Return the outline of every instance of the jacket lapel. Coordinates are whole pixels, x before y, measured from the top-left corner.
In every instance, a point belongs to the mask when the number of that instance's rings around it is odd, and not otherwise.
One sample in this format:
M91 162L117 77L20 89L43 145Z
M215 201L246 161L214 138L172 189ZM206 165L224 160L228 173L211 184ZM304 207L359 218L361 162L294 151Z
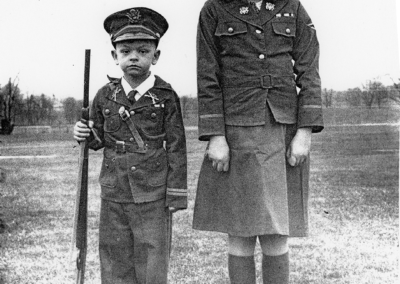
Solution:
M269 21L287 5L288 0L274 0L276 1L263 0L260 13L261 13L261 24L263 25ZM272 4L268 6L274 5L273 8L267 9L267 3L268 3Z
M140 98L134 105L134 109L136 109L152 105L161 103L165 100L165 96L163 90L171 91L172 92L173 91L171 85L162 80L161 78L156 75L155 74L156 80L154 86L142 96Z
M118 104L130 107L131 105L127 97L121 84L121 79L114 78L108 77L110 81L109 86L109 90L106 96L107 99L112 101Z

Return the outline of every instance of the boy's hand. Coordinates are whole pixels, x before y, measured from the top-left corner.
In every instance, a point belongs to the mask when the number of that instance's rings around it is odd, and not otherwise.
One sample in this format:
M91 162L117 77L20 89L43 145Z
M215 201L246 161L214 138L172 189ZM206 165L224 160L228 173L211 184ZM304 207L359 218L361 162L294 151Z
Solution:
M79 121L75 124L74 129L74 139L79 142L87 140L85 139L90 136L91 128L92 128L94 124L93 121L89 121L87 126L84 122Z
M288 161L288 163L292 166L297 166L301 164L306 161L308 156L310 152L311 144L311 135L312 129L310 128L299 128L296 133L293 139L292 140L288 150L286 154Z
M217 170L218 172L225 171L225 172L229 170L229 162L230 158L229 153L229 147L226 140L225 136L214 136L210 138L210 139L207 151L206 150L206 155L208 155L208 157L212 162L212 164L213 168Z

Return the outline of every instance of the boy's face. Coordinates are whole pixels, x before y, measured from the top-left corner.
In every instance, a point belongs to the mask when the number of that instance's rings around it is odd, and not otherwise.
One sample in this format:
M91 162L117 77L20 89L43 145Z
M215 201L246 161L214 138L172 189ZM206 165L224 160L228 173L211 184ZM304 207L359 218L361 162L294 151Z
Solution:
M151 66L156 64L160 55L160 51L157 50L155 42L148 40L133 40L131 41L125 41L116 43L115 50L112 51L112 55L116 64L119 65L123 72L125 76L136 77L147 77Z

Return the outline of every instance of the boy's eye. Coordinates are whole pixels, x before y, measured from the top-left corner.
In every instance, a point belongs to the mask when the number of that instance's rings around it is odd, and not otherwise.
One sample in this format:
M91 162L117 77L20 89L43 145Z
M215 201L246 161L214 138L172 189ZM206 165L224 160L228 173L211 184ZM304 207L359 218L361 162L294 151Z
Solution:
M139 53L145 54L149 52L149 51L145 49L142 49L138 51L141 52Z

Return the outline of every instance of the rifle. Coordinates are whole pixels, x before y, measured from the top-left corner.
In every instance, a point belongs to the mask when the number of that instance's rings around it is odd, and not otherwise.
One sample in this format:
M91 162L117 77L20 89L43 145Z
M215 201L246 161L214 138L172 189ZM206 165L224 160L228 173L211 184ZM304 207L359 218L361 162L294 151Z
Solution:
M76 258L76 284L84 284L84 278L87 249L87 233L88 191L88 156L89 150L87 141L80 142L79 171L75 206L74 223L73 232L72 249ZM90 63L90 50L85 50L84 88L84 94L81 121L86 124L89 122L89 85Z

